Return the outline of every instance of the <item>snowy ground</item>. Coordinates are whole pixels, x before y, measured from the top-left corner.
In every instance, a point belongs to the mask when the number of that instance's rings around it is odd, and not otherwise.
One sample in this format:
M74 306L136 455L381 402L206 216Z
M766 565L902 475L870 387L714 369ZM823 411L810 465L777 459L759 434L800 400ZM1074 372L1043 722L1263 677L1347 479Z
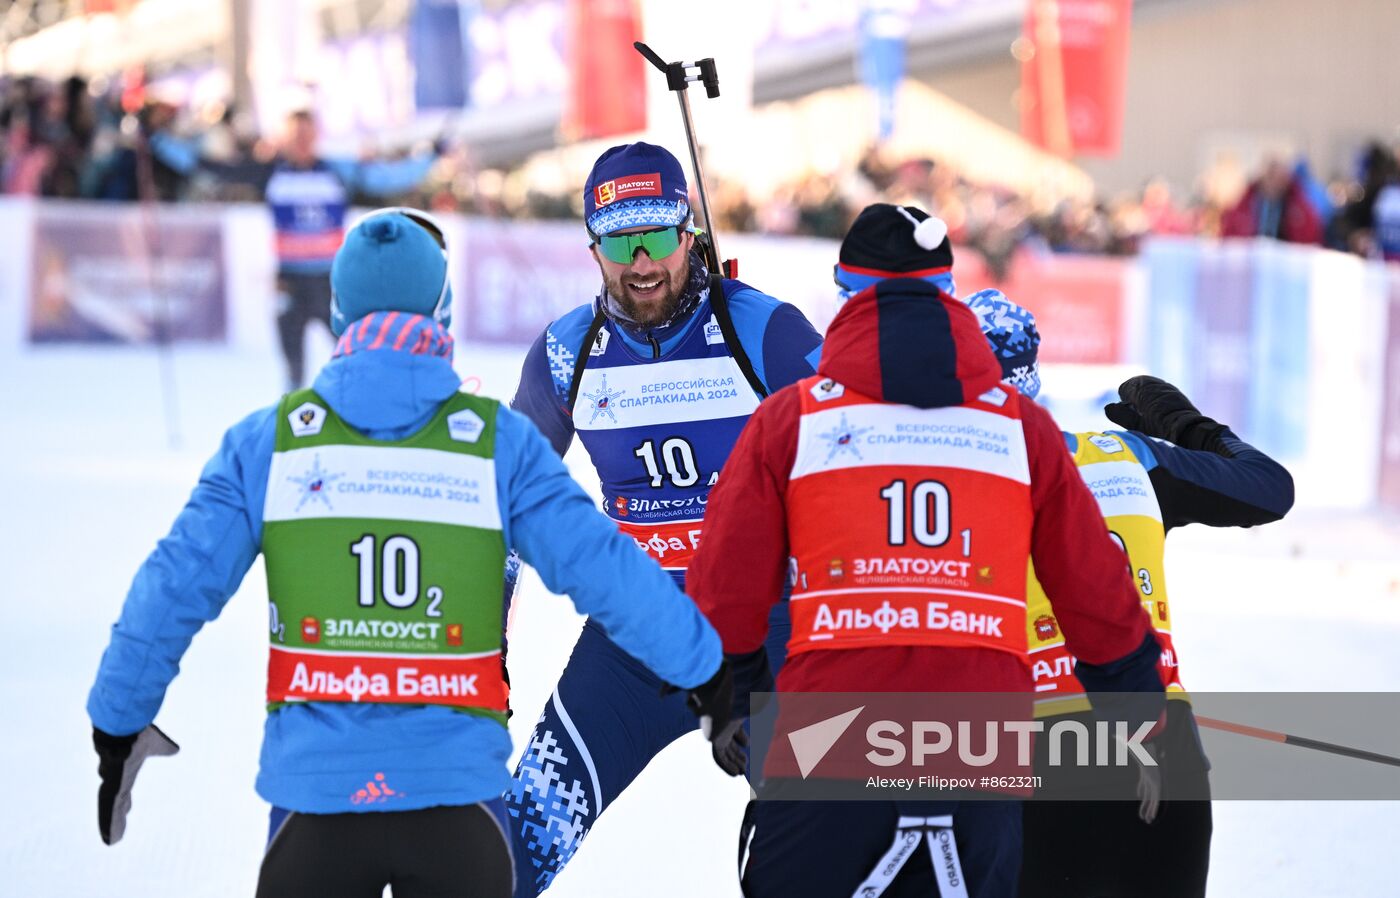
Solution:
M266 807L252 791L261 721L266 609L261 569L256 567L221 619L195 640L158 721L184 748L178 758L154 760L143 772L125 840L113 849L102 846L95 826L96 763L82 704L131 575L178 510L225 426L277 396L281 370L272 359L214 349L177 352L180 446L167 443L155 355L132 349L52 350L0 356L0 382L5 388L0 445L0 548L11 588L0 604L0 624L8 639L0 658L0 705L10 709L0 746L0 894L22 896L220 896L252 893L266 828ZM1304 510L1285 523L1256 532L1186 531L1173 536L1168 563L1178 639L1187 686L1203 690L1400 691L1400 527L1375 517ZM697 734L665 752L605 815L551 896L734 896L735 832L747 790L714 769ZM1397 894L1391 854L1400 823L1400 803L1216 803L1212 896L1376 896ZM568 603L529 579L517 606L511 643L518 746L564 663L581 622ZM457 368L481 379L483 393L508 397L518 376L519 352L462 347ZM576 450L569 458L581 482L595 483L592 469Z

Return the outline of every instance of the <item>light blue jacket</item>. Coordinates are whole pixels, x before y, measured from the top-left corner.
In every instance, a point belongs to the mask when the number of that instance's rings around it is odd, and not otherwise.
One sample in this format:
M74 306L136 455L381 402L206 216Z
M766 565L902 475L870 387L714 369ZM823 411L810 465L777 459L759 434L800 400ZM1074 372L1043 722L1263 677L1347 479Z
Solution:
M275 406L256 412L229 429L172 529L137 572L86 705L94 726L116 736L136 732L153 722L195 632L217 617L260 551L263 508L276 425ZM721 663L721 647L715 632L666 574L611 525L571 476L539 431L525 418L503 406L498 411L495 456L497 486L504 537L553 592L570 595L580 612L591 615L619 645L667 681L686 688L708 681ZM443 707L312 702L285 706L267 716L257 791L275 806L301 812L390 811L472 803L498 797L508 785L509 735L500 724ZM394 440L418 431L461 385L450 364L451 338L435 329L429 345L395 331L372 348L383 323L376 315L352 326L313 387L344 420L373 439ZM351 796L378 772L401 794L392 801L356 805ZM397 327L436 329L430 320L400 316Z

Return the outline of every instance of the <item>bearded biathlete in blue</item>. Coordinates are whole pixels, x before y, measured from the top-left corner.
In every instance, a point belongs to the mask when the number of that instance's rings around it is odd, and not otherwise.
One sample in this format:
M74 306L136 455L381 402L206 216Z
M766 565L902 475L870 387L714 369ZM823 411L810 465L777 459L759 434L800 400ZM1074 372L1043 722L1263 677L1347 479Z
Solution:
M340 343L311 390L294 392L230 428L172 529L136 574L87 702L100 762L99 829L109 845L123 836L135 776L145 758L177 750L153 722L195 632L218 616L259 553L265 555L270 605L268 711L256 791L274 806L272 833L259 877L258 897L326 895L377 898L389 884L395 896L510 896L514 871L501 796L508 788L507 690L502 666L503 574L508 544L556 591L567 594L658 676L686 689L703 723L723 727L730 703L717 636L670 578L603 518L529 420L484 397L465 394L453 368L446 249L441 229L414 210L384 210L351 229L334 262L332 323Z
M681 584L699 541L707 498L745 422L765 396L813 372L821 338L798 310L738 281L720 278L707 270L697 249L683 170L675 157L660 147L639 143L611 148L598 159L585 185L585 224L605 285L597 298L552 322L528 352L513 407L533 421L562 455L577 432L599 473L607 515ZM517 895L532 896L547 888L572 856L594 823L658 752L696 726L681 696L660 697L661 682L614 640L606 621L590 618L522 756L507 803L517 856ZM781 606L771 662L781 663L786 614ZM762 681L766 669L735 672Z

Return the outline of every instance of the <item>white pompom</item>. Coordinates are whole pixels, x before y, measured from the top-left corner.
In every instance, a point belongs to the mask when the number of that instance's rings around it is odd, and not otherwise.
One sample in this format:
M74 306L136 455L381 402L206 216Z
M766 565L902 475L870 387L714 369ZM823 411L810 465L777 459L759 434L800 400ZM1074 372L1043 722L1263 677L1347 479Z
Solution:
M934 250L947 238L948 230L946 223L941 219L935 216L931 216L917 224L914 230L914 238L916 243L925 250Z

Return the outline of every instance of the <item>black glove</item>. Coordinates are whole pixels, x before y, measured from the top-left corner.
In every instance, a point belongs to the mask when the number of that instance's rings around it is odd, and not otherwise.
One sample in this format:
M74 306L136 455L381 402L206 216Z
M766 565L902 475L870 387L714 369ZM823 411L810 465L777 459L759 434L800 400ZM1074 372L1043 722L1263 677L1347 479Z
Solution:
M699 720L701 730L706 739L712 741L725 729L733 718L732 708L734 684L731 668L727 661L722 660L719 670L705 683L687 690L668 684L663 685L660 695L664 697L683 690L687 693L686 704Z
M1181 391L1170 383L1149 375L1140 375L1124 381L1118 391L1122 401L1106 405L1103 410L1108 419L1127 430L1138 431L1152 437L1160 438L1188 449L1214 451L1218 448L1220 436L1228 427L1202 414Z
M711 740L712 756L718 766L729 776L742 776L747 766L749 737L745 727L746 718L734 718Z
M742 728L743 720L733 714L734 679L728 660L722 660L719 669L706 683L687 690L686 704L698 719L702 733L712 744L712 755L719 767L732 776L741 774L746 766L748 737ZM667 683L660 692L663 697L682 690Z
M98 796L98 818L100 834L105 844L113 845L124 836L127 815L132 805L131 791L140 768L148 757L175 755L179 750L179 746L153 724L137 733L125 736L114 736L94 728L93 733L94 746L99 756L99 775L101 779Z

